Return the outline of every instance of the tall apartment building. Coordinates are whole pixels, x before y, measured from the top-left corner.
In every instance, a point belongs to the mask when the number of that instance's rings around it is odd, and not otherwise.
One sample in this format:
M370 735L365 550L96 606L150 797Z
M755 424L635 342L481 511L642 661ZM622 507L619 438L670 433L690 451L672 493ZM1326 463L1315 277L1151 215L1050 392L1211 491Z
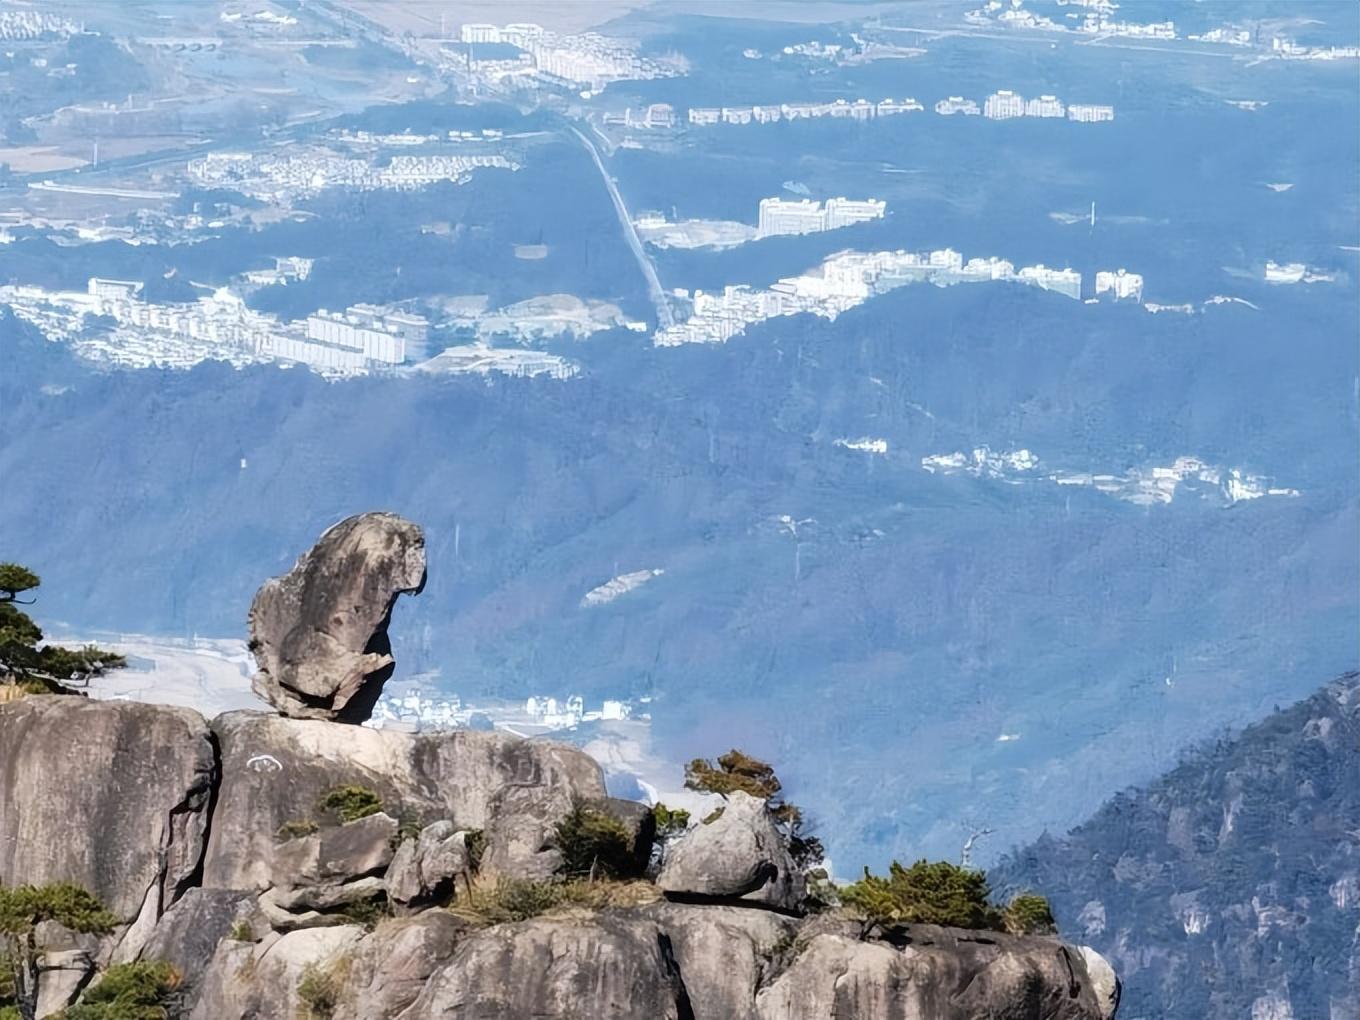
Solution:
M825 230L824 212L821 203L807 199L797 200L787 200L779 198L767 198L761 200L759 207L758 231L761 236L802 234Z
M1141 302L1144 282L1141 274L1131 273L1121 268L1116 271L1097 271L1095 282L1095 292L1097 296L1108 293L1118 300L1130 299Z
M1025 115L1029 117L1050 118L1063 118L1066 112L1064 105L1057 97L1050 95L1042 95L1036 99L1031 99L1026 102L1024 110Z
M984 105L984 114L987 118L1001 120L1025 116L1025 101L1022 97L1009 90L1001 90L986 98Z
M351 307L344 313L333 313L322 309L307 318L306 335L309 341L358 353L365 360L398 365L406 360L408 344L423 347L428 334L428 323L423 317L388 310L377 306L360 304Z
M825 204L823 229L829 230L884 217L886 202L874 199L860 200L852 200L842 197L827 199Z

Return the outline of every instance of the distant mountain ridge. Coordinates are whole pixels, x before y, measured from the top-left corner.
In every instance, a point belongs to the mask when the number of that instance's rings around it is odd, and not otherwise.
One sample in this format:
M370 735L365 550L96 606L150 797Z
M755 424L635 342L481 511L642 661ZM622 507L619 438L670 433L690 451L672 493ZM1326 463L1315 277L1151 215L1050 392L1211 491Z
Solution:
M1125 980L1122 1016L1135 1020L1238 1020L1351 1020L1360 1014L1360 674L1348 673L1311 697L1188 757L1184 764L1144 789L1119 794L1087 822L1061 838L1044 837L990 872L998 885L1041 887L1049 897L1062 931L1086 939L1112 961Z

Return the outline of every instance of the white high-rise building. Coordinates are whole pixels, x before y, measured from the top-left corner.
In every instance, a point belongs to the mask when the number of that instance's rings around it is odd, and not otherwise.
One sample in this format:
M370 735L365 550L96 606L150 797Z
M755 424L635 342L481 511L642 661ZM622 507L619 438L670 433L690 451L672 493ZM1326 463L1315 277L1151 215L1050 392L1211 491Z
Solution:
M886 201L872 199L862 200L852 200L842 197L827 199L825 206L823 229L830 230L876 219L882 218L886 209Z
M1035 266L1022 268L1015 276L1018 280L1043 289L1056 292L1078 301L1081 297L1081 274L1073 269L1051 269L1040 264Z
M1066 112L1064 105L1057 97L1050 95L1043 95L1035 99L1030 99L1025 105L1025 115L1029 117L1050 118L1063 118Z
M1141 302L1144 282L1142 274L1130 273L1121 268L1116 271L1098 271L1095 280L1095 291L1097 296L1109 293L1117 300L1130 299Z
M984 114L987 118L1001 120L1025 116L1026 111L1024 98L1011 91L1007 90L1001 90L986 98L984 106Z
M973 100L956 96L952 96L935 103L935 112L940 115L948 115L961 114L973 116L978 115L981 111Z
M779 198L761 199L759 210L758 233L763 236L802 234L825 230L825 218L821 203L806 199L798 200L787 200Z

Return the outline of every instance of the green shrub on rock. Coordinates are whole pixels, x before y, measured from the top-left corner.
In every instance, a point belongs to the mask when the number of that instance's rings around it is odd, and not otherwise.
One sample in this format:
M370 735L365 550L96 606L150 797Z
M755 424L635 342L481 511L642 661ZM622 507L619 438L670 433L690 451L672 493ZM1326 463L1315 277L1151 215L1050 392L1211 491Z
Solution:
M112 966L98 982L84 994L80 1003L69 1008L59 1015L62 1020L166 1020L182 977L170 964L160 961L141 961Z
M862 879L842 889L840 895L842 903L861 916L868 924L921 923L973 929L1001 928L1001 917L989 901L990 889L984 872L943 862L919 860L908 869L893 861L887 877L875 876L866 869Z
M609 878L630 877L637 869L631 837L627 829L620 821L601 810L578 801L556 827L552 844L559 850L562 859L558 869L561 874L574 877Z
M331 789L322 798L320 805L321 810L334 814L345 824L380 812L383 808L382 800L376 792L366 787L350 784Z
M1052 914L1049 902L1045 897L1029 892L1014 896L1001 913L1006 932L1017 935L1056 934L1056 923Z

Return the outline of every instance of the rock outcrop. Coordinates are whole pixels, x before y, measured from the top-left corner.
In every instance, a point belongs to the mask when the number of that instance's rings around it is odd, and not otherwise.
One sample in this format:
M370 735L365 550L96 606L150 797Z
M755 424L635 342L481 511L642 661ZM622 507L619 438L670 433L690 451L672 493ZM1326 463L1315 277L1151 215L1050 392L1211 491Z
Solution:
M853 1017L857 1020L973 1020L982 1016L1002 1020L1105 1020L1082 952L1048 937L1021 937L911 925L897 932L906 945L861 941L848 935L826 932L814 935L798 950L784 972L756 995L756 1020L824 1020L828 1017Z
M350 517L328 529L288 573L264 583L255 597L249 615L250 647L259 667L251 685L258 694L286 716L358 722L366 720L394 667L387 630L394 602L401 593L419 593L424 584L426 567L423 534L418 526L391 513L367 513Z
M738 790L728 796L719 816L694 826L671 846L656 885L672 898L741 899L779 909L794 910L800 908L805 892L802 876L797 871L765 801Z
M773 911L722 905L697 905L661 903L641 909L642 914L654 920L668 939L687 990L694 1020L750 1020L758 991L776 975L782 953L790 949L801 922Z
M220 745L222 776L204 868L204 884L210 887L264 890L275 884L275 858L281 846L276 836L285 824L318 821L319 805L327 791L350 784L373 790L388 815L428 822L447 820L460 829L485 831L487 846L483 872L542 878L553 873L560 857L547 843L554 826L570 809L574 799L591 800L604 797L604 782L598 763L577 749L550 742L530 742L502 732L457 731L418 735L239 711L219 717L211 723Z
M423 828L415 839L405 839L398 848L387 872L387 889L389 898L397 909L405 911L450 898L455 891L455 885L459 877L468 875L473 870L465 831L457 830L451 821L441 820Z
M127 956L139 950L161 914L197 881L208 824L208 807L218 772L212 736L203 718L189 710L124 702L95 702L69 696L45 695L0 705L0 885L72 882L91 891L120 919L131 924L118 951Z
M645 874L657 840L651 807L606 796L601 768L570 746L469 729L422 736L357 726L392 667L385 630L395 596L421 587L425 561L420 529L389 514L354 517L332 528L289 574L262 588L250 615L259 691L284 714L237 711L208 722L189 710L38 695L0 706L0 884L72 882L92 891L119 919L110 935L81 935L46 920L34 933L38 1017L63 1011L111 962L165 960L183 975L173 1015L199 1020L264 1020L308 1015L350 1020L576 1020L587 1017L674 1020L1112 1020L1119 998L1118 978L1097 952L1051 939L900 924L871 941L845 913L807 914L804 881L766 802L738 791L666 849L657 882L560 884L561 842L577 856L572 827L557 826L577 805L611 816L610 845L627 844L608 858L622 876Z
M686 989L666 938L655 922L626 913L606 914L576 912L481 930L461 943L448 963L435 973L420 996L403 1015L403 1020L476 1020L529 1017L647 1018L651 1020L687 1020L691 1016Z

